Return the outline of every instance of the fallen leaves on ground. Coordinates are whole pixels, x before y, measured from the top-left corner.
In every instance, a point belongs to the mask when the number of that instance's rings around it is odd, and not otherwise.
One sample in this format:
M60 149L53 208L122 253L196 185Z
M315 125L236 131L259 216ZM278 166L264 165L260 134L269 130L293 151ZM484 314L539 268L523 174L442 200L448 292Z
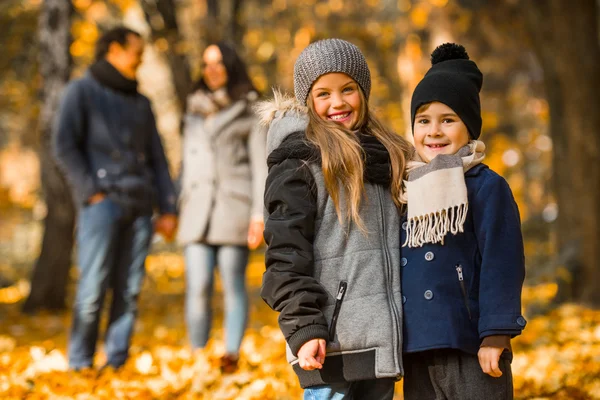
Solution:
M235 373L223 375L218 368L219 357L223 354L222 299L218 280L214 301L215 317L210 342L204 350L193 352L188 347L183 312L184 275L182 256L172 253L159 253L149 257L147 263L148 277L140 301L140 312L131 348L131 356L124 367L116 371L111 368L85 370L78 372L69 371L65 351L70 325L70 313L27 316L21 314L14 297L26 289L22 282L0 307L0 399L79 399L92 400L117 399L272 400L298 399L303 396L295 375L285 361L285 343L277 325L277 316L260 299L258 292L264 266L260 254L254 254L248 269L248 282L251 300L250 323L242 345L240 367ZM600 399L600 312L575 305L563 306L530 319L524 334L513 341L515 354L513 366L516 399L562 399L567 400ZM555 293L555 284L525 287L524 304L547 303ZM95 362L97 368L105 363L105 357L100 343ZM396 399L402 399L401 384L397 384Z

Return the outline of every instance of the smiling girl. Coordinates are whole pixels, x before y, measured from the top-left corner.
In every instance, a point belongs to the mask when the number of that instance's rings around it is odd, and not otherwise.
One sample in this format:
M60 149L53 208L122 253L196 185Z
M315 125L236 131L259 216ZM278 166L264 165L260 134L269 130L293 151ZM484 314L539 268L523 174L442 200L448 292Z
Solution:
M369 70L365 58L356 46L340 39L328 39L311 44L300 55L294 67L295 100L276 95L275 102L262 107L264 118L270 124L267 140L269 170L265 193L265 239L268 245L261 296L279 315L279 324L287 342L288 357L305 391L305 399L393 399L394 381L402 376L402 297L400 291L400 262L399 211L402 179L406 158L412 156L412 147L400 136L386 129L369 111L368 105L371 83Z

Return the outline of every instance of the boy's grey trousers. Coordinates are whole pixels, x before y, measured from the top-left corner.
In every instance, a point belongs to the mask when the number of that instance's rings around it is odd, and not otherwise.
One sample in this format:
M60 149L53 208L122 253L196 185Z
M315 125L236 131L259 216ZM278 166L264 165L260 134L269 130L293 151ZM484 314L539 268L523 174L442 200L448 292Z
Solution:
M511 368L512 353L505 351L500 358L499 365L503 375L497 379L482 372L477 356L453 349L440 349L414 353L409 353L404 355L405 374L404 379L404 400L513 400L513 384Z

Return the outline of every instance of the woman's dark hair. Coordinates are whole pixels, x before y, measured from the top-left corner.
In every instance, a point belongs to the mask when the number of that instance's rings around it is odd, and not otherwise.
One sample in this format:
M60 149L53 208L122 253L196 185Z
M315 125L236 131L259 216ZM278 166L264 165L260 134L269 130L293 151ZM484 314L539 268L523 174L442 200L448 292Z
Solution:
M246 65L240 57L233 46L223 41L209 44L210 45L216 45L219 49L222 55L222 62L225 67L227 74L227 82L226 86L227 92L231 100L235 101L245 97L251 91L259 92L252 83L248 74ZM193 86L192 91L193 92L199 89L207 91L210 91L202 76Z
M96 43L95 52L95 61L99 61L103 59L108 52L111 43L115 42L119 43L123 48L127 43L127 35L134 35L138 37L142 37L139 33L131 29L127 28L123 26L118 26L108 31L101 36Z

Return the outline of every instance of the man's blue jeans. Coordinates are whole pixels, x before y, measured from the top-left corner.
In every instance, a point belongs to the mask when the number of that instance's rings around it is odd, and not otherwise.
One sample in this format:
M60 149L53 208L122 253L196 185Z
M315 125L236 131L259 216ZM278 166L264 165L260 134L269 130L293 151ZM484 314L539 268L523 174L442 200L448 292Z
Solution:
M112 300L108 325L105 337L105 351L108 364L119 368L127 358L137 310L137 301L145 274L144 262L148 251L153 230L150 216L125 217L120 206L106 197L102 202L80 209L77 237L80 275L75 299L72 328L68 349L70 367L76 369L92 366L95 352L102 306L107 289L112 289Z
M213 292L214 271L217 264L223 286L225 305L225 349L228 354L238 354L246 326L248 317L248 299L245 281L245 275L249 252L248 248L244 246L216 246L197 243L187 245L184 250L186 265L186 298L185 311L189 337L193 348L202 348L207 344L212 321L212 313L211 300Z
M372 400L393 400L395 383L394 379L374 379L369 380L341 383L329 385L316 386L305 389L304 394L304 400L361 400L365 399Z

